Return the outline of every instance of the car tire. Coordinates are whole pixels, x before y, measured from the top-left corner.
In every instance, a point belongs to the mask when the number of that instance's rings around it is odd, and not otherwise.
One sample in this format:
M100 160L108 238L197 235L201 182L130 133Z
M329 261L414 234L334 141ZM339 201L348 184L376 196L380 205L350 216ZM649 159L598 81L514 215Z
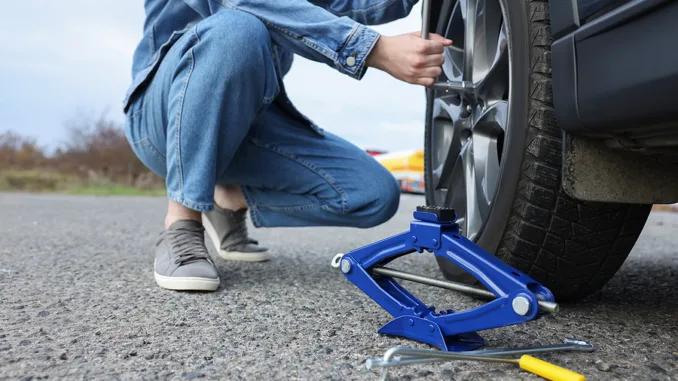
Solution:
M495 0L500 4L507 42L509 86L506 92L508 108L505 128L500 143L501 159L494 194L481 229L470 239L508 264L524 272L551 290L559 301L577 300L602 288L619 269L634 246L646 222L652 206L578 201L565 194L561 186L562 132L557 126L552 99L550 49L552 42L550 27L549 4L547 0ZM450 148L439 147L436 106L446 94L439 90L427 89L425 144L425 180L427 205L455 207L447 195L439 196L445 188L454 189L452 183L436 177L445 171L434 159ZM432 22L432 32L452 37L450 24L457 1L444 1L438 22ZM437 257L439 267L446 279L468 283L477 283L476 279L449 261Z

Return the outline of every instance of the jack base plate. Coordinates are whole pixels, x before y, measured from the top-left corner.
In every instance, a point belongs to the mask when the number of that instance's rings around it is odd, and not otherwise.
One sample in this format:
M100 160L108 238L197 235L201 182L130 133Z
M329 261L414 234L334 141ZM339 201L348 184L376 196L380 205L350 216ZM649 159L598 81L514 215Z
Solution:
M392 320L379 329L378 333L386 335L398 336L422 342L436 347L444 351L470 351L485 346L487 343L481 336L474 332L465 333L456 335L444 336L439 326L425 319L411 316L402 316Z

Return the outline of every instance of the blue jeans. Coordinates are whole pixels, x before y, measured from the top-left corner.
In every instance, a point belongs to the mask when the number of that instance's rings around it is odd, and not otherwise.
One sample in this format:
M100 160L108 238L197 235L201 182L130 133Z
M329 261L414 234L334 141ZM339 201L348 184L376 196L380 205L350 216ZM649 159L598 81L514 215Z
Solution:
M214 208L214 189L217 184L236 184L241 186L249 207L253 224L258 227L288 226L334 226L371 227L389 220L398 209L400 190L395 178L380 164L361 149L335 135L318 128L295 109L289 101L273 58L276 48L264 24L255 17L240 11L230 10L217 13L200 21L173 44L147 86L132 99L127 113L126 134L133 151L148 168L165 179L169 198L193 210L208 211Z

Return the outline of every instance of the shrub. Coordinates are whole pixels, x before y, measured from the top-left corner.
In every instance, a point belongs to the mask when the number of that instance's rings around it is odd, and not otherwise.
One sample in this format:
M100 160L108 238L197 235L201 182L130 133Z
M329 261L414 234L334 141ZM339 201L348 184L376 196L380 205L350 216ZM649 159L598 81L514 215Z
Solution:
M67 181L62 175L56 173L36 170L30 171L13 171L3 171L0 175L0 189L9 190L34 192L39 191L55 191L64 186Z
M124 134L124 128L119 124L101 116L95 119L90 117L82 116L67 123L68 139L65 143L57 152L52 160L61 173L90 178L95 177L104 178L112 182L133 186L139 176L149 174L148 170L138 159L131 149Z
M47 160L42 147L38 146L35 140L27 137L22 136L13 131L8 131L0 134L0 170L19 169L36 169L46 164Z
M164 181L150 171L141 163L133 152L126 139L123 126L102 114L95 118L81 114L66 123L67 138L52 155L47 155L45 149L37 144L36 140L13 131L0 133L0 190L40 191L84 187L98 188L102 189L120 187L148 190L164 189Z

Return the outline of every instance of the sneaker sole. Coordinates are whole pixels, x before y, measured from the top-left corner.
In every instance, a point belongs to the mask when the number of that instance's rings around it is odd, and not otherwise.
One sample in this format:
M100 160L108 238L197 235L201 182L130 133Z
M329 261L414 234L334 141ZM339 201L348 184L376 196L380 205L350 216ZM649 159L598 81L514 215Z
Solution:
M207 218L203 214L202 219L203 225L208 236L219 256L225 260L229 260L247 262L262 262L270 260L270 254L263 252L255 252L247 253L249 252L226 251L220 248L221 243L216 230Z
M220 283L220 279L215 279L191 277L170 277L161 275L154 271L155 280L158 285L163 288L172 290L193 291L213 291L217 289Z

